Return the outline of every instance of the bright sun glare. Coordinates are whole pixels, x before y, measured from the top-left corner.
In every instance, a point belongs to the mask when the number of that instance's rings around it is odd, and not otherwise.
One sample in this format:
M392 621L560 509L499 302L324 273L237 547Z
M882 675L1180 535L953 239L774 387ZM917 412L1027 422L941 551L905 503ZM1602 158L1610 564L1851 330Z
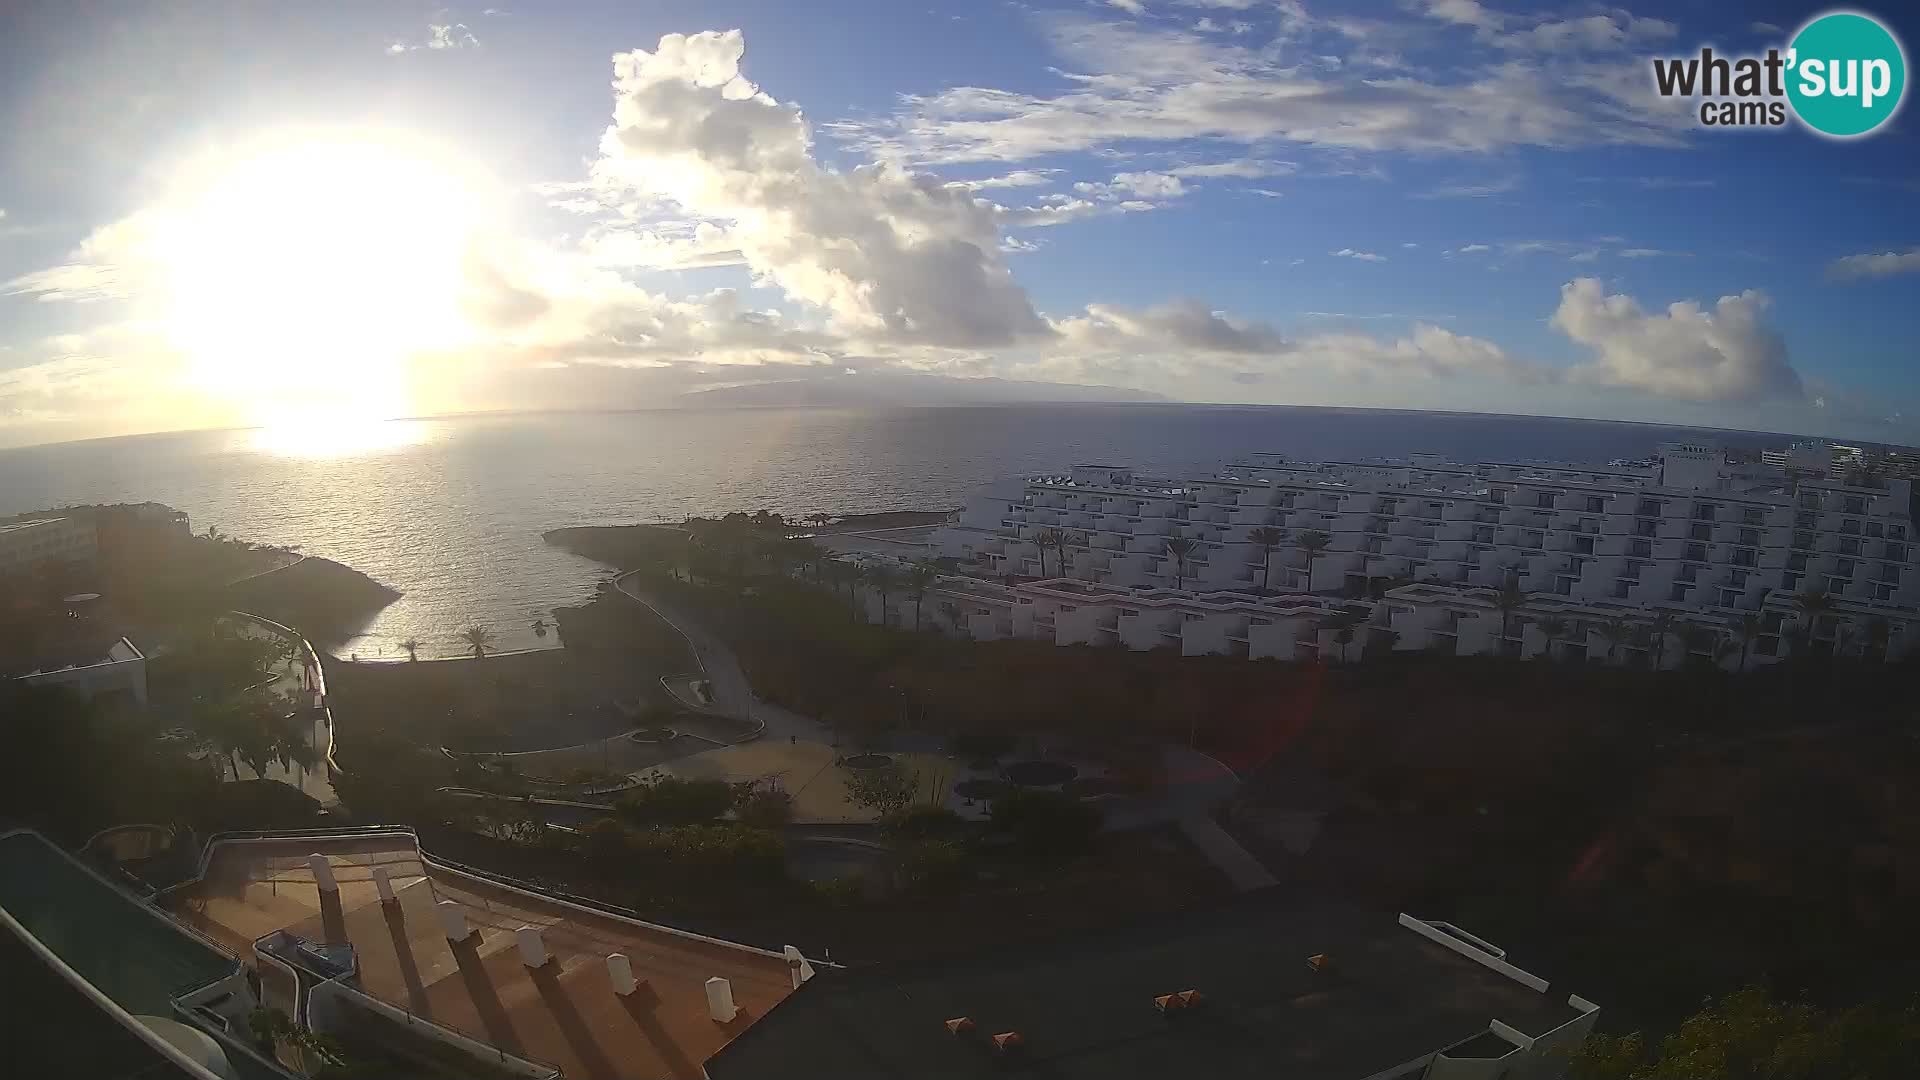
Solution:
M162 316L172 341L189 357L198 381L264 426L262 445L284 453L342 453L380 439L377 421L410 413L409 359L417 353L459 345L467 330L460 312L462 265L478 219L477 182L462 170L396 140L352 135L275 139L199 168L174 201L155 246L168 300Z

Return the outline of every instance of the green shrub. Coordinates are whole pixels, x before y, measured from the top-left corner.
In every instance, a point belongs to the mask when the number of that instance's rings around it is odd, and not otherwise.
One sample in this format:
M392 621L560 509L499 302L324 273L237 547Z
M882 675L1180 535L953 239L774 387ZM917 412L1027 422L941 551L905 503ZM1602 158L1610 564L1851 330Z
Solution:
M750 790L737 800L735 811L739 823L761 829L778 830L790 823L793 814L792 795L778 788L763 788L756 790Z
M1015 789L995 800L989 817L994 828L1010 834L1021 849L1031 854L1062 855L1081 853L1089 848L1102 823L1104 813L1098 808L1059 792L1033 789Z
M735 789L723 781L702 779L690 780L667 776L644 783L623 795L616 806L619 812L632 823L642 825L687 825L716 821L732 809L735 801Z
M960 833L965 827L964 819L949 809L939 806L920 805L909 808L883 819L882 828L890 840L901 843L930 838L951 838Z
M966 848L959 841L950 839L920 838L900 848L897 855L897 877L902 887L909 890L925 891L951 886L972 876Z

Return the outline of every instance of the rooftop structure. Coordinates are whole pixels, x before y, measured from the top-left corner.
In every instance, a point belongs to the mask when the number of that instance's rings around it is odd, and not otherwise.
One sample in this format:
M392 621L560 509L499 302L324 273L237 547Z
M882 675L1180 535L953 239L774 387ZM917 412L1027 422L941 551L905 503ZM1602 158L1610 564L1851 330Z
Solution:
M35 1052L55 1063L96 1063L80 1073L61 1066L53 1075L190 1077L194 1080L280 1080L314 1072L324 1063L296 1043L279 1042L270 1056L254 1042L249 1021L257 1008L276 1009L303 1028L336 1038L350 1062L396 1079L458 1076L472 1080L700 1078L701 1063L815 974L797 950L770 952L668 928L438 862L420 851L409 830L378 827L351 831L219 838L202 854L198 873L149 902L33 833L0 834L0 955L23 958L51 991L40 1012L59 1035L34 1041ZM62 1058L60 1039L88 1041Z
M1329 1080L1432 1076L1556 1076L1563 1066L1553 1056L1585 1039L1598 1007L1507 963L1500 949L1442 923L1345 912L1260 909L1226 912L942 964L821 974L706 1064L712 1080L780 1080L799 1075L851 1080L960 1080L1015 1074L1079 1080L1198 1076L1223 1080L1298 1076Z
M103 634L61 633L44 637L27 660L28 668L15 676L25 684L39 686L63 686L90 698L123 699L129 703L144 707L148 699L145 656L128 638Z
M1806 647L1902 654L1920 637L1920 583L1908 480L1876 478L1859 485L1728 463L1712 445L1666 444L1652 461L1588 465L1512 462L1452 463L1433 455L1369 462L1296 462L1265 454L1191 481L1146 480L1119 466L1091 466L994 485L972 499L931 539L936 550L1004 590L1005 606L985 603L991 590L958 588L979 595L962 627L950 614L943 624L979 637L1012 636L1237 655L1290 657L1321 652L1326 642L1302 622L1274 631L1285 614L1255 609L1290 606L1299 616L1316 597L1372 603L1413 582L1447 588L1447 596L1514 585L1546 604L1575 605L1648 626L1663 614L1720 627L1757 612L1766 624L1747 655L1750 665L1779 659L1800 639ZM1178 612L1154 623L1154 635L1124 633L1119 619L1142 615L1149 597ZM1794 608L1793 595L1823 593L1830 609L1808 624ZM1364 624L1402 634L1402 616L1373 610ZM1060 595L1063 579L1103 591L1081 603ZM1430 603L1441 592L1399 593L1402 608ZM1448 644L1418 634L1392 647L1425 648ZM1339 611L1343 631L1352 629L1349 605L1326 605ZM1103 633L1062 630L1090 619ZM1189 542L1183 557L1167 547L1175 539ZM1266 528L1279 531L1278 543L1261 543Z
M364 1024L370 1018L422 1020L537 1067L548 1064L567 1077L626 1078L700 1077L700 1063L791 992L795 974L784 955L651 925L492 880L428 859L407 832L351 836L251 840L215 845L201 881L172 893L167 906L187 924L237 953L277 956L307 977L326 974L321 959L349 947L353 976L307 994L308 1015L337 1025ZM709 997L713 980L725 980L738 1014L716 1021ZM461 935L450 940L449 918L458 918ZM615 954L626 958L621 972L608 962ZM638 985L623 993L625 974Z
M49 562L84 562L94 558L96 547L95 529L85 518L53 516L0 523L0 576L31 573L41 564Z

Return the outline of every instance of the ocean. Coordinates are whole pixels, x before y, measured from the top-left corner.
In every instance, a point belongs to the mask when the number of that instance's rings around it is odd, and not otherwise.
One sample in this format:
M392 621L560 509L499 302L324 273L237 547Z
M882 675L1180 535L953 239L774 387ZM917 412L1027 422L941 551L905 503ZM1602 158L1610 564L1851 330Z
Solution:
M788 514L948 508L994 478L1055 470L1078 461L1129 463L1152 475L1182 477L1207 471L1255 450L1304 458L1370 458L1433 450L1460 460L1557 460L1594 462L1646 456L1663 440L1703 437L1737 446L1782 445L1787 437L1584 420L1319 408L1129 404L857 409L823 408L498 415L388 422L352 432L284 433L244 430L135 436L0 451L0 515L72 504L159 501L188 512L195 527L338 560L403 592L340 652L396 657L398 642L413 636L428 643L423 656L456 655L462 628L486 624L503 650L553 645L532 633L531 622L590 595L605 569L545 545L540 534L558 526L680 520L688 515L766 508Z

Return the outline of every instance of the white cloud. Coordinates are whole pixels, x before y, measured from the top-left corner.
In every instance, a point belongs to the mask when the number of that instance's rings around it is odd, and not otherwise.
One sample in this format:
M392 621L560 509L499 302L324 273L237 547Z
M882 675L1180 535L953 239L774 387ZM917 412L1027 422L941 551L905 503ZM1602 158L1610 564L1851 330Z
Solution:
M1455 250L1454 254L1461 254L1465 255L1486 253L1492 250L1490 245L1479 243L1470 243Z
M1329 253L1336 257L1343 257L1368 262L1383 262L1388 261L1386 256L1350 248L1343 248Z
M1489 197L1512 192L1518 189L1521 183L1518 177L1509 178L1477 184L1464 184L1443 186L1416 194L1414 197L1424 199L1480 198Z
M1249 187L1242 190L1267 198L1285 198L1285 193L1277 190L1259 187Z
M1645 313L1630 296L1607 294L1598 278L1580 278L1563 287L1560 305L1549 322L1575 342L1593 348L1597 356L1572 370L1576 379L1639 390L1665 397L1696 401L1749 402L1780 398L1799 399L1804 393L1800 377L1789 363L1784 341L1762 319L1769 299L1757 290L1720 298L1710 311L1693 302L1675 302L1662 314Z
M419 50L454 50L478 47L480 42L465 24L457 23L429 24L425 38L411 42L394 42L388 45L385 51L390 55L400 55ZM490 10L482 14L498 14Z
M1827 268L1828 276L1836 280L1853 280L1884 277L1905 273L1920 272L1920 246L1901 252L1893 251L1850 255L1834 260Z
M1749 28L1752 32L1764 35L1781 36L1785 34L1784 28L1770 22L1758 21L1749 24Z
M948 186L976 190L1016 187L1043 186L1053 183L1053 177L1059 173L1059 168L1014 170L1008 173L976 180L949 181Z
M1142 200L1161 199L1169 200L1180 198L1188 193L1180 177L1168 173L1146 172L1124 172L1115 175L1109 183L1083 182L1073 184L1075 191L1096 199L1114 200L1128 194L1139 196Z
M1256 179L1271 176L1290 175L1298 171L1298 165L1291 162L1260 159L1241 158L1217 162L1179 165L1166 170L1170 175L1189 178L1227 178Z
M664 36L656 50L616 54L614 123L603 136L595 180L675 203L695 218L722 222L756 276L825 311L843 333L901 342L968 347L1003 345L1046 334L1047 328L1003 263L1000 251L1001 216L991 204L928 176L881 164L834 173L812 156L809 125L797 108L774 100L740 75L745 40L738 31Z
M1698 127L1690 111L1655 96L1644 68L1625 57L1536 59L1508 56L1486 63L1474 61L1432 82L1405 70L1384 75L1367 64L1345 63L1333 71L1309 69L1276 52L1145 22L1113 22L1074 17L1041 17L1068 86L1055 93L1033 93L969 86L904 99L895 117L832 123L827 130L851 146L882 158L917 162L1020 161L1045 155L1096 150L1127 142L1179 142L1214 139L1251 146L1283 141L1328 148L1441 152L1491 151L1513 146L1568 147L1601 144L1681 145Z
M1134 15L1145 15L1146 9L1142 0L1106 0L1106 3L1110 6Z

